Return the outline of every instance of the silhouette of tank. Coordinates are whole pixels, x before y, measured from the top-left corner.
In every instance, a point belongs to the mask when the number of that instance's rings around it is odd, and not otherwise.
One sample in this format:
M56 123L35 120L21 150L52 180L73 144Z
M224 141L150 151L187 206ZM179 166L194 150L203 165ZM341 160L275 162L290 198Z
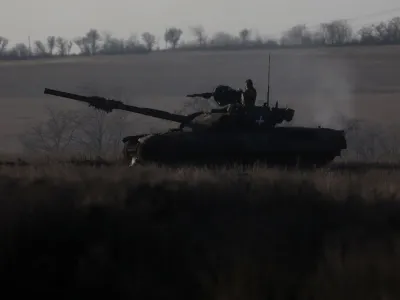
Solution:
M125 104L120 101L94 96L89 97L46 88L43 93L88 103L92 107L102 110L108 113L115 109L127 111L179 123L179 127L153 134L144 134L129 136L122 139L124 144L123 153L125 158L133 165L137 163L152 163L174 165L245 163L263 162L271 165L300 166L315 166L319 167L329 163L336 157L341 155L341 151L347 148L345 131L319 127L279 126L284 122L289 122L293 119L295 111L290 108L279 107L277 101L274 107L269 106L269 81L268 83L267 102L260 106L245 107L240 104L241 92L228 86L220 85L211 93L192 94L186 96L191 97L213 98L218 105L223 107L206 111L200 111L187 115L177 114L155 109L134 106Z

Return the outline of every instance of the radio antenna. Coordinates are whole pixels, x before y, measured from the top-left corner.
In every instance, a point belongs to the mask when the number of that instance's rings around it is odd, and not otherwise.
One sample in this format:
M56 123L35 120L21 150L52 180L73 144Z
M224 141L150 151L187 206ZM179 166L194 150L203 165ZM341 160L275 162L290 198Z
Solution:
M270 57L270 52L269 55L268 70L268 83L267 98L267 105L269 108L270 104L270 63L271 65L270 60L271 62Z

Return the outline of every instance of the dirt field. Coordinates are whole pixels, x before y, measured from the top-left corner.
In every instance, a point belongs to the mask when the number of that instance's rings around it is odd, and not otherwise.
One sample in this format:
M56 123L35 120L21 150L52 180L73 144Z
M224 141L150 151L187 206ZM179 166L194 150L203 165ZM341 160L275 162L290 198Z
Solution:
M42 90L46 87L87 94L102 94L106 96L121 98L127 102L165 109L171 111L181 107L187 93L205 92L222 83L237 87L243 87L246 78L252 78L259 92L259 99L263 99L266 92L267 82L268 51L242 51L241 52L157 53L146 55L112 57L113 56L36 62L8 62L0 63L0 118L1 122L0 143L2 152L17 152L21 150L18 134L45 118L44 110L47 105L64 109L77 109L84 108L83 104L44 95ZM400 105L397 101L400 94L400 47L349 47L339 49L281 50L272 51L272 99L296 109L296 123L305 124L319 124L339 127L343 125L334 120L336 116L342 115L348 118L362 118L393 125L397 122ZM137 118L132 126L132 132L145 131L152 127L153 118Z

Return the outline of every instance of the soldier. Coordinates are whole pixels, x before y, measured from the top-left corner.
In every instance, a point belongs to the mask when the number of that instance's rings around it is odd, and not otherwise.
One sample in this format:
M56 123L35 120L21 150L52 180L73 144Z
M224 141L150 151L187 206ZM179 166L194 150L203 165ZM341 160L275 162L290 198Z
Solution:
M257 94L257 92L253 85L253 83L251 79L247 79L246 82L246 88L244 92L242 93L243 97L242 98L242 105L246 107L251 107L255 105Z

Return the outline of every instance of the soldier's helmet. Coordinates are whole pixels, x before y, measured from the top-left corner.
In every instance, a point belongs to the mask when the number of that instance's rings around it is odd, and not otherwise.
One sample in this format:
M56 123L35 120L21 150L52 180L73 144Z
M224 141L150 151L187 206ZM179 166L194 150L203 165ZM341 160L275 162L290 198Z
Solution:
M247 83L245 84L251 87L253 86L253 81L250 79L247 79L245 82Z

